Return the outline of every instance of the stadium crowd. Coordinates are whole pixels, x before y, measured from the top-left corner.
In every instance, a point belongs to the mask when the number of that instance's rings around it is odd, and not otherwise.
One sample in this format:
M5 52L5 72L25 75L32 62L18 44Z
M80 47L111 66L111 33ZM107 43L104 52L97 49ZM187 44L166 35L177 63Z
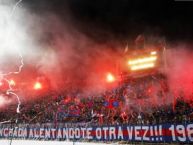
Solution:
M88 122L92 124L103 125L134 124L145 124L170 123L180 123L189 122L193 120L193 100L186 100L185 94L182 92L175 95L168 91L166 86L159 82L159 84L155 81L149 81L147 78L142 81L130 81L108 91L102 93L89 96L85 96L78 91L77 90L69 93L65 93L54 95L50 95L28 102L22 103L20 112L18 115L16 112L16 105L11 105L7 107L0 111L0 122L9 121L14 121L16 120L20 123L69 123L86 123Z

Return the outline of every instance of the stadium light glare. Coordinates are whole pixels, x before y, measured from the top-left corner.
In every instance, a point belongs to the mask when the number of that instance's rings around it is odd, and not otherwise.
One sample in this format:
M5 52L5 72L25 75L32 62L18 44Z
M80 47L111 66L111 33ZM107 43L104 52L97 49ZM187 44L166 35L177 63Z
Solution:
M40 82L36 82L34 85L34 89L37 90L43 89L42 88L42 84Z
M109 73L108 72L106 79L108 83L111 83L115 81L115 78L113 74Z
M151 57L137 58L139 59L130 60L128 61L128 65L135 65L149 62L153 62L157 60L157 56L149 56Z
M131 70L133 71L145 69L151 68L155 67L155 64L153 63L145 63L147 64L143 64L131 66Z

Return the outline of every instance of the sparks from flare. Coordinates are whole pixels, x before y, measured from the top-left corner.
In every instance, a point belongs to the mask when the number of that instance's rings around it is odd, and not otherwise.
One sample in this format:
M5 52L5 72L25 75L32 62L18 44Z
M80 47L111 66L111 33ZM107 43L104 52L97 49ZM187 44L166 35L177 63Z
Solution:
M11 13L11 18L13 16L15 11L19 5L23 0L19 0L14 6Z
M21 103L20 98L15 92L14 94L14 91L12 87L13 83L12 85L13 82L12 82L6 78L8 76L12 74L19 74L21 71L24 65L24 63L23 58L21 53L19 52L20 59L20 63L21 63L19 67L18 66L18 70L14 72L2 73L0 74L1 80L4 80L8 83L9 87L9 88L6 92L6 94L10 95L8 94L14 95L17 99L18 103L16 111L18 113L20 113L20 107ZM19 5L22 1L23 0L19 0L13 7L12 11L10 15L11 19L13 16L15 11Z
M7 95L11 95L10 94L15 96L17 99L18 103L16 111L18 113L20 113L20 107L21 103L20 98L15 92L14 94L14 91L12 87L14 84L15 86L15 82L12 80L10 80L6 79L6 77L12 74L19 74L21 71L24 65L23 58L21 54L19 54L20 58L20 63L21 63L18 69L18 71L5 73L4 74L0 74L0 75L2 78L2 80L4 80L8 83L9 87L9 88L6 92Z

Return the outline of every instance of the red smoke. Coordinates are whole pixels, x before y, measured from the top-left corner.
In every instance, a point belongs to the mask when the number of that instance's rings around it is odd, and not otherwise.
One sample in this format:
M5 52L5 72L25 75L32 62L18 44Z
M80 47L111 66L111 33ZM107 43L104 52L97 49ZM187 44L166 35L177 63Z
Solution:
M167 56L168 64L167 73L169 80L170 89L174 92L178 94L183 92L185 99L192 99L191 96L193 93L193 51L189 50L191 49L183 48L179 49L173 49L168 51Z

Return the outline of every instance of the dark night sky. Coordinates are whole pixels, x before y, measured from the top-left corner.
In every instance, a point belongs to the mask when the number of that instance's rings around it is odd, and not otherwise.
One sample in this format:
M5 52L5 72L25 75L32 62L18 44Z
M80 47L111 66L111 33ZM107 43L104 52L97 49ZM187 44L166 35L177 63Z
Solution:
M160 0L96 0L26 0L22 3L33 11L37 13L48 12L52 12L59 16L62 20L68 15L71 19L76 29L87 35L95 40L99 41L107 41L113 37L119 40L131 38L131 39L135 38L138 34L142 33L147 34L156 34L164 36L171 41L182 40L190 41L193 37L193 18L192 14L193 8L193 2L176 2L173 0L166 0L168 1Z

